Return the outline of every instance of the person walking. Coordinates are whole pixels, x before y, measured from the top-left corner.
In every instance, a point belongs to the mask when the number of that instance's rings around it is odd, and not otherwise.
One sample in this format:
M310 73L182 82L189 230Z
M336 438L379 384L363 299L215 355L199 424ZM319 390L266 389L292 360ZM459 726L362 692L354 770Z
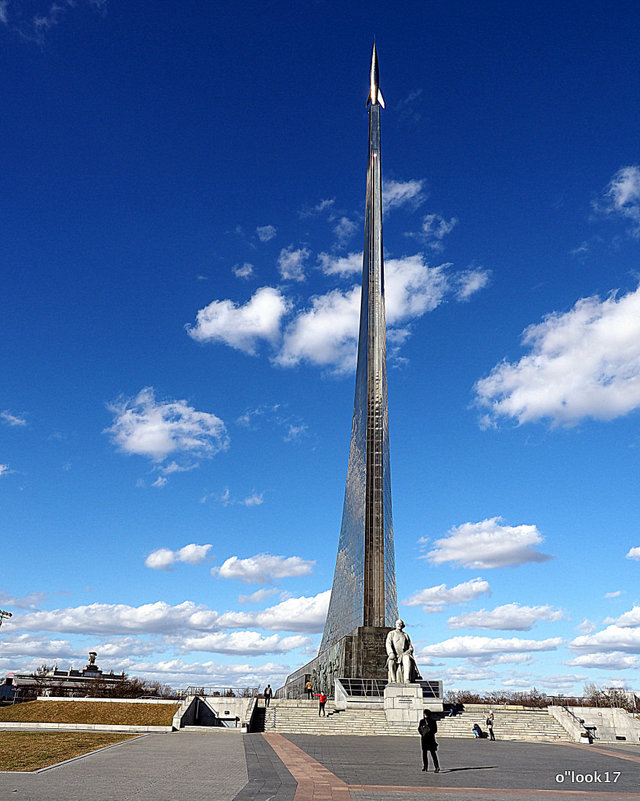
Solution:
M305 690L307 694L307 699L312 701L313 697L313 687L312 683L309 679L305 685Z
M325 705L327 700L327 696L321 691L317 694L313 693L318 699L319 704L318 711L318 716L326 716L325 709Z
M486 724L488 729L490 740L495 741L494 730L493 731L494 719L494 714L491 710L486 720Z
M273 692L271 687L269 683L265 688L264 692L265 708L269 707Z
M436 753L438 746L434 736L437 732L437 723L430 710L425 708L424 715L419 724L418 731L421 737L421 743L423 766L422 771L428 771L428 754L430 754L434 765L434 772L439 774L440 768L438 758Z

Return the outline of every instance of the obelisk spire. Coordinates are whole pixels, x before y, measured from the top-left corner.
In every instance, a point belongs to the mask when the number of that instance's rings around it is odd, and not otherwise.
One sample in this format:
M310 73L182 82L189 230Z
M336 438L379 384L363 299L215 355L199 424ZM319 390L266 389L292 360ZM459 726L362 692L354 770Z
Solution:
M368 99L369 131L361 307L355 395L351 440L343 514L331 599L320 652L360 626L392 627L397 616L397 605L391 498L388 420L383 248L382 235L382 194L380 128L380 108L385 105L379 87L377 51L374 43L370 72L370 91Z

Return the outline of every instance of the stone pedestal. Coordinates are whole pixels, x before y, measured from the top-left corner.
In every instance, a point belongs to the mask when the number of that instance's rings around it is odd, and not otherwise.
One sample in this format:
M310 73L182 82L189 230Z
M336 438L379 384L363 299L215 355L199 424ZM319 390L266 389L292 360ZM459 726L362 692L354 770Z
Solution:
M420 684L398 684L388 684L384 691L384 706L387 723L394 724L415 725L417 731L418 724L423 715L424 706L422 688Z

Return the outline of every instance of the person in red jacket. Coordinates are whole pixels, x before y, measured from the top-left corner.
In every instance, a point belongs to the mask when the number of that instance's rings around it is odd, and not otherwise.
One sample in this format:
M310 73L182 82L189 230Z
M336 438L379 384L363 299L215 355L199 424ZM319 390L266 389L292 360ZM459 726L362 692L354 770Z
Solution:
M327 697L321 690L318 694L314 693L314 696L318 697L319 704L318 715L326 716L325 711L325 706L327 699Z

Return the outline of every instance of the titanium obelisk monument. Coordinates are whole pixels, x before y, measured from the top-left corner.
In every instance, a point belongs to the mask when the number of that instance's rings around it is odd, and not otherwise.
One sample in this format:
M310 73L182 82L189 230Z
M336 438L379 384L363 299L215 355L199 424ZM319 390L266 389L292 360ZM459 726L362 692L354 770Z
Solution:
M398 614L397 606L391 498L386 356L386 339L382 220L382 199L380 110L384 103L378 84L377 52L374 43L370 73L368 161L367 172L361 306L354 407L346 487L340 536L330 604L320 653L359 626L374 627L393 626Z
M385 104L379 88L377 53L374 43L370 74L370 91L368 99L369 131L361 305L354 407L343 514L330 603L321 645L317 658L290 675L284 689L286 695L298 696L308 678L314 686L332 695L334 678L386 678L384 643L386 634L398 618L391 499L386 354L385 298L382 229L382 200L380 110Z

